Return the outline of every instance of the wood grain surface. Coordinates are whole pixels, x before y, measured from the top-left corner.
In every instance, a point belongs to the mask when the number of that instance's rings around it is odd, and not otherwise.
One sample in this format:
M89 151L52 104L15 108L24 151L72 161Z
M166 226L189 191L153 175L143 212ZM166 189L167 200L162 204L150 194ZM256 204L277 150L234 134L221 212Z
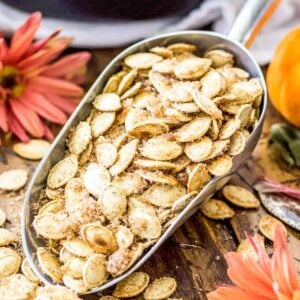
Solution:
M178 286L176 293L173 297L191 300L206 299L206 293L216 288L219 283L230 283L226 273L226 263L222 255L229 251L235 250L240 240L245 238L245 231L253 233L258 232L257 224L261 214L265 213L263 206L259 210L246 210L234 208L236 215L231 220L221 221L215 221L207 219L199 211L186 222L157 252L141 269L149 274L152 280L162 276L172 276L177 280ZM251 184L256 176L262 173L273 179L290 182L294 186L298 186L300 169L288 169L278 158L272 148L268 146L268 133L271 124L281 121L280 116L269 105L261 139L251 159L232 177L232 182L239 184L251 189ZM19 228L22 203L26 187L20 191L12 193L0 192L0 206L7 214L8 221L5 226L19 234ZM11 147L13 140L0 150L0 173L5 170L17 168L27 168L31 175L38 163L22 159L13 154ZM89 66L89 82L93 81L106 64L118 53L120 49L103 50L93 51L93 59ZM288 227L289 243L298 270L300 270L299 234ZM100 294L85 297L84 299L99 299ZM272 253L272 244L267 241L268 250ZM221 199L221 194L215 196Z

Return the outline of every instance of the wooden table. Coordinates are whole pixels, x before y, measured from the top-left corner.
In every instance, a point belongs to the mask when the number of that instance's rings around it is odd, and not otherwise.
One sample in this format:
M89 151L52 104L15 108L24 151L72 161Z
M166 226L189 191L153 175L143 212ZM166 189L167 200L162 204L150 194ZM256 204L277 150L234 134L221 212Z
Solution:
M191 300L196 299L206 299L206 293L214 289L218 284L230 282L226 273L226 263L223 256L226 252L235 250L240 240L245 238L244 231L255 233L258 232L257 224L261 214L266 213L262 206L259 210L251 210L235 209L236 213L234 218L224 221L215 221L207 219L199 211L175 233L141 269L149 274L152 280L162 276L171 276L176 278L178 285L175 297ZM296 186L300 173L300 169L289 169L277 159L276 152L268 144L268 133L271 124L282 120L273 108L269 105L261 139L251 159L238 172L233 178L233 182L243 185L251 189L251 183L255 176L261 172L270 178L282 181L288 181ZM25 188L16 193L8 193L0 192L0 207L7 212L8 220L6 227L11 229L18 233L22 201L25 192ZM24 160L14 155L11 149L12 141L8 146L0 150L0 173L5 170L15 168L27 168L32 175L37 163ZM89 66L89 82L93 81L104 67L121 49L110 49L93 51L93 59ZM299 234L289 228L289 243L299 271L300 269ZM84 299L99 299L99 295L91 295ZM272 252L272 244L267 242L268 249Z

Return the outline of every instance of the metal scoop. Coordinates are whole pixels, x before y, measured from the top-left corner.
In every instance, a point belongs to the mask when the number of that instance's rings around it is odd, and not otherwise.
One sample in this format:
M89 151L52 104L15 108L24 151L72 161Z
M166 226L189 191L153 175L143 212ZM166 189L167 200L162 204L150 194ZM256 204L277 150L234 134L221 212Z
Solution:
M270 2L266 0L248 0L242 9L231 31L228 36L208 31L187 31L170 33L146 39L131 46L118 55L105 69L96 80L79 105L53 142L49 151L40 163L33 176L24 200L21 228L23 248L30 265L40 280L46 284L54 284L50 277L44 274L40 268L36 256L36 248L45 246L45 241L37 236L32 226L34 215L34 206L38 200L40 191L45 187L48 173L52 166L62 159L66 148L66 138L71 128L77 125L79 121L86 119L90 112L92 107L91 103L97 94L99 94L108 78L118 71L124 58L133 53L144 51L156 46L165 46L173 43L184 42L196 45L201 52L214 48L227 50L235 55L236 65L246 70L253 77L259 77L264 91L259 120L249 138L245 149L242 153L234 157L232 173L244 162L249 158L255 147L261 134L267 101L267 93L264 78L260 68L251 54L241 43L245 42L249 33L255 24L257 20L267 7ZM230 178L230 174L225 176L213 178L176 218L173 222L153 246L147 250L137 262L127 271L121 275L115 278L111 278L104 284L89 291L88 293L98 292L114 285L139 268L163 243L180 226L198 209L200 205L226 184Z

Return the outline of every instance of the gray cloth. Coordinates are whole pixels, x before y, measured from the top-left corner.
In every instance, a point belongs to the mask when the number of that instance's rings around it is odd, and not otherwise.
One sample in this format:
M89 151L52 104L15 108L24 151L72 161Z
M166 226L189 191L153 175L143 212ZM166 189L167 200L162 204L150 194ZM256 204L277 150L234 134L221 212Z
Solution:
M185 16L181 18L161 18L157 20L135 21L75 22L72 21L44 18L42 22L42 26L37 35L40 38L47 36L57 27L63 27L63 35L76 37L72 46L87 48L99 48L123 46L143 38L165 32L190 29L198 29L208 24L213 23L213 30L227 34L240 8L244 2L243 0L206 0L205 2ZM283 0L279 8L268 24L264 28L251 47L251 51L260 64L265 64L270 61L278 43L289 30L294 27L300 25L300 0ZM22 12L0 2L0 31L10 34L14 32L29 14Z

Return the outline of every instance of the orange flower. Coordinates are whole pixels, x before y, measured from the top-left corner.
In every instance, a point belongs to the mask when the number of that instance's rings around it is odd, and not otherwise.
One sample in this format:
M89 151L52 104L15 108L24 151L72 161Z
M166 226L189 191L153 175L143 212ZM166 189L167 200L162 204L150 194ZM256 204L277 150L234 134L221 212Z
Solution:
M90 58L89 52L80 52L66 56L59 60L53 61L71 44L71 38L58 37L60 30L57 30L47 38L39 41L33 41L35 34L40 27L41 13L36 11L27 20L15 33L12 38L9 47L4 38L0 36L0 128L5 132L12 131L17 137L23 141L27 141L29 138L28 133L35 137L46 137L52 140L53 136L43 120L61 124L65 123L69 114L73 111L83 95L83 89L76 84L83 83L85 67Z
M230 252L225 255L226 260L228 264L227 274L236 286L221 286L215 291L208 294L208 300L300 300L300 282L297 275L288 246L286 239L285 232L282 228L282 225L278 225L276 228L274 243L274 250L272 258L269 257L265 249L261 246L257 237L248 237L258 256L257 260L251 256L243 256L235 252Z

